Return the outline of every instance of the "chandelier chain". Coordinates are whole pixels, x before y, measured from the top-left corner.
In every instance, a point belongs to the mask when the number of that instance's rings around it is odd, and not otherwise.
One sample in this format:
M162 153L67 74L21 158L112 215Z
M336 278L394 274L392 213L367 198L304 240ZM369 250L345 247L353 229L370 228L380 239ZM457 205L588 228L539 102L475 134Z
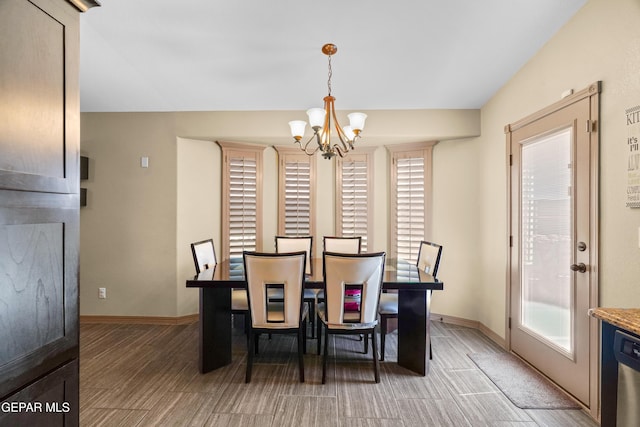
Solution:
M329 55L328 58L328 83L327 81L328 87L328 94L330 97L331 93L331 88L332 90L331 83L332 72L331 61L331 55Z

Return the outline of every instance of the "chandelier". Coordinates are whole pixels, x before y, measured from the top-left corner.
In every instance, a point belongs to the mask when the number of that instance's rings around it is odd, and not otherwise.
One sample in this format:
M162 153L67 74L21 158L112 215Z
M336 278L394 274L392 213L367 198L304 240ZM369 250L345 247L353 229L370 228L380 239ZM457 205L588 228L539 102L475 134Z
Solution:
M324 108L312 108L306 111L309 118L309 123L314 133L306 142L302 142L306 125L305 121L298 120L289 122L292 135L295 141L304 152L310 156L314 155L317 151L321 151L324 158L330 159L337 154L341 157L354 148L354 144L363 129L367 115L363 113L355 112L348 115L350 124L341 128L336 117L334 103L335 99L331 94L331 79L332 75L331 58L337 51L337 46L333 44L325 44L322 48L322 52L328 56L328 94L324 99ZM332 139L332 125L336 138ZM310 146L311 142L315 140L318 144Z

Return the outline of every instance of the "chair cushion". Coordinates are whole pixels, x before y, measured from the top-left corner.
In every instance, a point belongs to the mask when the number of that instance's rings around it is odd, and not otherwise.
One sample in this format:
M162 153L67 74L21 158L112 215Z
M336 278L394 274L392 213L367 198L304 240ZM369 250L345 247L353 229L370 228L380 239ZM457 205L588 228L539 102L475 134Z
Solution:
M247 294L246 290L242 289L232 289L232 310L237 311L244 311L248 310L248 305Z
M269 322L268 326L263 325L262 327L266 327L276 329L280 327L277 323L271 323L274 322L279 322L284 321L284 302L272 302L274 303L269 303L267 307L268 311L268 318ZM308 319L309 311L308 305L304 303L303 308L302 320ZM288 325L282 325L283 328L288 328Z
M398 293L382 293L380 297L379 312L380 314L397 315L398 313Z
M344 306L346 311L360 311L361 296L361 292L358 290L346 290L345 293L345 301ZM316 299L321 302L325 301L324 300L324 290L319 290L316 296Z
M283 294L283 289L269 289L268 294L270 301L281 301L284 299ZM303 298L306 300L315 300L318 291L315 289L304 289Z
M360 313L351 311L345 311L343 318L345 322L353 322L351 323L337 324L333 324L327 323L325 312L325 303L320 303L316 305L316 310L319 317L325 326L331 329L356 330L361 330L374 328L378 323L377 318L374 322L368 323L359 323L360 317Z
M344 306L345 313L346 312L358 312L360 309L360 305L359 301L345 301Z
M317 298L318 290L316 289L304 289L303 299L311 299L315 300L316 296Z
M267 294L270 301L283 301L284 297L284 293L283 289L279 288L271 288L267 290Z

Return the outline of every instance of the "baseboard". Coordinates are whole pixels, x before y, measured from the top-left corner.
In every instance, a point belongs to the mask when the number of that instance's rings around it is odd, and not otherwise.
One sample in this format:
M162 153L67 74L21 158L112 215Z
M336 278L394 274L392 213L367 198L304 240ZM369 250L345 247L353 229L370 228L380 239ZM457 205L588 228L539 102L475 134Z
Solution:
M436 321L444 323L457 325L479 330L481 332L490 339L502 348L507 349L505 339L501 337L481 322L452 316L435 313L431 313L431 321Z
M480 329L480 322L453 316L446 315L435 313L431 313L431 321L438 321L444 323L457 325L471 328L476 329Z
M106 316L84 315L80 315L80 324L94 324L98 323L109 324L139 324L162 325L181 325L190 324L198 321L199 314L185 315L187 316L171 317L147 316Z
M479 331L483 333L486 336L493 341L498 345L505 350L508 350L507 346L506 341L505 339L501 337L482 323L479 323Z

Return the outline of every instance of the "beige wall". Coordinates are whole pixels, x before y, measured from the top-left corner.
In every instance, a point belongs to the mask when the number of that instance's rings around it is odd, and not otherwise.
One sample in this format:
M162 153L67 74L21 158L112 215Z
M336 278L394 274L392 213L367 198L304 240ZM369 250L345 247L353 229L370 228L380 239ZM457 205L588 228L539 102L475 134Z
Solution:
M211 237L220 252L221 152L216 140L236 141L268 144L264 152L264 250L273 251L273 238L277 230L277 155L271 145L292 144L288 131L287 120L304 117L304 112L284 112L92 113L81 115L82 153L91 159L91 177L82 185L89 190L88 206L81 211L81 315L146 316L182 316L197 312L197 290L184 288L185 279L195 273L188 243ZM385 250L388 230L388 159L385 144L470 137L480 135L480 112L476 110L412 110L408 111L371 111L362 144L381 146L375 152L375 197L373 250ZM317 236L334 234L334 163L318 157ZM98 300L98 287L107 287L107 300ZM149 169L140 168L140 156L149 156ZM320 239L316 239L316 254L320 247Z
M195 274L194 262L190 248L192 242L213 238L215 248L219 248L215 254L220 257L219 250L221 244L218 232L221 220L221 199L214 194L219 194L221 183L220 167L221 163L221 155L219 147L212 141L195 140L183 138L177 138L176 148L177 156L177 221L175 245L176 255L176 315L183 316L193 313L198 301L198 290L188 289L184 286L184 279ZM213 193L211 189L218 189Z
M504 126L557 101L565 89L579 90L598 80L603 80L601 111L600 293L602 306L640 306L637 278L640 274L638 239L640 210L624 208L626 186L625 109L640 104L640 25L640 4L635 0L592 0L481 109L481 122L478 111L371 111L362 143L375 145L443 139L434 149L434 194L433 239L445 245L439 276L446 282L446 289L435 296L432 308L435 312L479 321L500 336L505 337L506 179ZM81 314L172 316L196 312L194 291L183 289L184 277L191 267L186 244L197 233L183 235L183 210L192 202L181 199L180 155L190 155L178 148L180 138L209 140L222 139L272 144L288 144L286 121L305 116L299 112L229 112L118 114L82 113L82 153L91 157L91 179L85 183L89 190L89 206L81 210ZM375 250L385 249L388 211L388 162L386 150L381 147L375 153ZM275 150L265 149L265 250L271 250L276 227L277 174ZM318 198L318 235L333 233L334 187L324 184ZM332 183L333 163L319 159L318 179ZM212 201L213 238L219 248L218 201ZM139 168L139 156L149 154L151 166L147 171ZM97 287L108 287L108 300L97 300ZM219 192L216 181L212 185L211 196L215 199ZM212 167L215 171L217 154L213 154Z
M443 244L443 251L438 273L439 278L445 282L445 289L434 294L432 310L437 313L473 320L478 320L483 309L478 303L482 285L479 280L478 273L482 268L482 233L480 217L482 207L487 203L480 195L482 190L479 143L474 139L441 142L434 147L433 159L433 241ZM504 196L497 190L491 199L498 199Z
M434 311L478 320L501 336L505 337L506 247L506 179L504 126L557 101L565 89L579 90L598 80L604 81L601 98L600 237L600 306L640 307L638 228L640 224L640 210L625 208L626 186L626 136L625 109L640 104L640 25L640 3L636 0L590 0L567 25L530 60L482 109L482 133L480 137L437 145L436 169L445 168L445 160L452 162L459 154L462 164L458 167L461 177L451 171L442 171L453 179L448 182L436 181L435 204L436 238L444 243L446 262L439 273L447 285L445 291L434 298ZM451 196L457 193L460 198L471 197L468 203ZM475 270L473 276L464 271L467 265ZM468 240L462 234L471 231Z
M88 206L81 209L80 309L82 314L155 316L176 315L176 167L176 140L172 114L121 114L99 115L88 114L81 117L81 154L90 157L90 179L80 184L88 190ZM148 169L140 168L140 156L149 156L150 165ZM97 300L99 287L107 287L107 300Z

